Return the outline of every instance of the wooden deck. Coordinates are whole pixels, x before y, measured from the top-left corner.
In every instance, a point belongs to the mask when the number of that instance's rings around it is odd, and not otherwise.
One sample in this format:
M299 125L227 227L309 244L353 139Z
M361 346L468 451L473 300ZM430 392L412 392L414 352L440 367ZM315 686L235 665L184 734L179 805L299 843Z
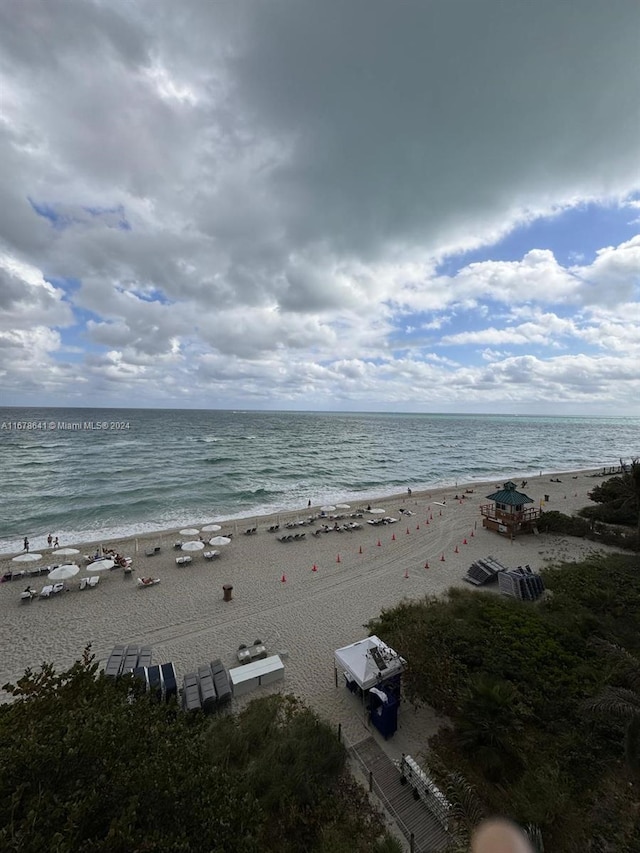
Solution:
M371 771L373 778L373 790L379 798L382 804L396 822L409 841L413 838L412 850L416 853L438 853L444 850L449 840L448 835L422 799L415 799L411 785L401 785L399 770L393 762L384 752L372 736L348 748L350 754L357 759L368 778Z

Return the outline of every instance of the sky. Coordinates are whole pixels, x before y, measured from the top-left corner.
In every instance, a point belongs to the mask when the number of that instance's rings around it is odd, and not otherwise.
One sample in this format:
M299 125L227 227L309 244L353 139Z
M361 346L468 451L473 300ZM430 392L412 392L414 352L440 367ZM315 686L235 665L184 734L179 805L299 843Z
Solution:
M640 416L640 6L636 0L418 0L3 0L0 17L0 405L499 413Z

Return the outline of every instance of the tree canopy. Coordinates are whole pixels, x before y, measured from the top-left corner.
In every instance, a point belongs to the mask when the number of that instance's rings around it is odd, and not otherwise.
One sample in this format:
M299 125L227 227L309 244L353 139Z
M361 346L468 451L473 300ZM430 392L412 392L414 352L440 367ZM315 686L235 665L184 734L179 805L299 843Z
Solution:
M451 721L425 747L442 773L441 783L446 787L450 770L460 773L476 793L484 814L506 814L524 826L537 825L547 848L559 853L580 850L640 851L640 825L637 789L640 779L628 752L640 746L630 693L637 684L629 681L631 668L614 668L608 655L590 639L597 636L623 647L634 661L640 654L640 574L635 556L615 555L556 567L542 572L550 596L535 604L506 599L488 591L452 589L445 598L402 603L366 626L397 650L410 664L404 685L414 701L432 705ZM629 700L620 714L593 712L613 695Z
M381 819L371 808L365 794L345 770L345 751L335 732L293 697L274 696L255 700L239 716L208 717L183 713L176 704L155 703L132 678L113 680L103 677L89 649L69 670L57 674L49 663L36 672L28 670L16 685L5 685L15 700L0 707L0 850L69 853L180 851L198 853L270 851L324 853L373 850L377 842L385 841Z

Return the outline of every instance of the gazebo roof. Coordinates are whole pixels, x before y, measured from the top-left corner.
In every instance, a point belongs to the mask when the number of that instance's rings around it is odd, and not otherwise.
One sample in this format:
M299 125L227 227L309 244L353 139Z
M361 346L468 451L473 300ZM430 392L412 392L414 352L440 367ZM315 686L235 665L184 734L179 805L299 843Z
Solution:
M498 503L515 506L521 506L528 503L535 503L532 499L525 494L521 493L516 490L516 484L510 481L503 484L503 489L487 496L487 499L492 500Z

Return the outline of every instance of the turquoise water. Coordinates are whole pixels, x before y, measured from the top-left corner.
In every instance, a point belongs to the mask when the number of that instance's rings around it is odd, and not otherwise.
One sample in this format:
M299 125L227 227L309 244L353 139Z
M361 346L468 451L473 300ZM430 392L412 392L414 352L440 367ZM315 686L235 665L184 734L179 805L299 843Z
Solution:
M640 418L567 418L477 415L298 413L282 412L0 408L0 551L17 550L26 534L35 546L50 530L66 542L108 538L214 520L249 516L331 502L366 500L410 487L420 489L465 482L524 477L544 471L555 472L612 466L640 455Z

